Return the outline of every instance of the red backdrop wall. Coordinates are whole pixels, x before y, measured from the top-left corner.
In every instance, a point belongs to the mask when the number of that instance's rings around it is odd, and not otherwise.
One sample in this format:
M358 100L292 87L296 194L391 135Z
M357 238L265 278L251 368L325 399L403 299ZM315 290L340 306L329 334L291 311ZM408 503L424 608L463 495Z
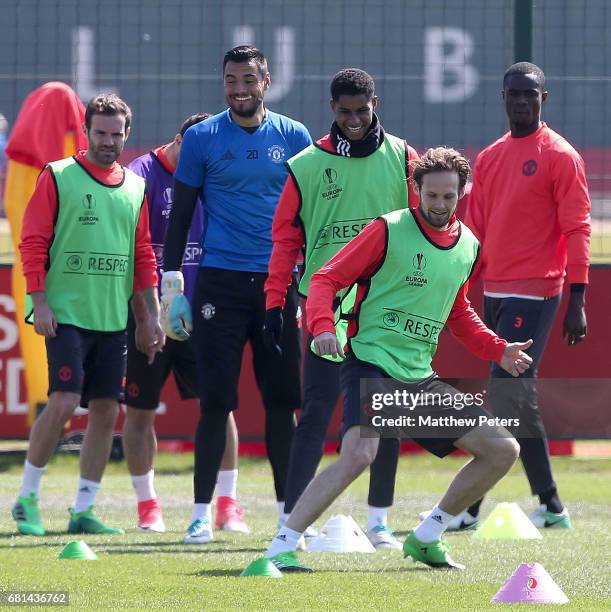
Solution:
M592 268L587 295L588 337L582 344L569 348L562 340L562 320L566 306L564 301L554 326L549 343L540 368L540 379L552 378L557 380L550 383L552 391L546 393L541 402L547 426L565 436L592 437L611 437L611 387L609 383L611 332L609 317L611 310L611 267ZM22 363L19 351L14 302L10 294L10 267L0 267L0 437L27 437L27 405L21 372ZM239 409L236 413L241 440L262 440L264 413L254 379L251 353L248 346L245 351L239 390ZM198 405L196 401L180 402L172 378L166 386L162 397L163 403L157 418L157 431L160 436L190 438L193 434L198 415ZM487 379L487 364L469 355L445 330L441 337L439 350L434 362L435 369L443 376L455 379ZM336 409L330 432L331 437L336 435L339 423L340 411ZM84 417L76 417L70 425L75 429L84 428ZM471 296L481 296L481 286L474 286ZM481 297L473 300L476 310L481 313ZM39 364L41 376L46 376L46 364ZM568 379L582 379L569 385Z

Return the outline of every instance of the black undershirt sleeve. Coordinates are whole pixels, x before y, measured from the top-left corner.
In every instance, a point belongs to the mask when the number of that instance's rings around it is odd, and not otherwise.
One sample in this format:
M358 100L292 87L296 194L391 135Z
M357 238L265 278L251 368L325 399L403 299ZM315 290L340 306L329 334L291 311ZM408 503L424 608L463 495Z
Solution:
M175 271L180 269L186 246L189 231L197 199L200 189L190 186L175 179L174 184L174 199L165 238L164 249L164 271Z

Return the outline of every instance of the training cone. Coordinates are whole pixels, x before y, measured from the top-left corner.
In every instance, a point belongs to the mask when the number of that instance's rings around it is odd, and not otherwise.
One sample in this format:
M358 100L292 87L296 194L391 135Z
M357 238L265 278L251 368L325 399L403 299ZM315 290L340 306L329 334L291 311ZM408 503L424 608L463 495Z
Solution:
M512 575L491 600L494 603L503 603L564 604L570 601L540 563L529 564L521 563Z
M493 510L473 535L473 537L483 539L542 539L542 535L526 515L516 503L500 503Z
M267 558L263 557L252 562L244 569L240 576L245 577L252 577L256 576L277 578L281 578L284 576L277 567Z
M307 548L308 552L352 552L375 553L375 549L365 534L360 528L351 516L340 515L336 515L331 517L320 531L318 535L312 539Z
M98 560L97 556L83 540L75 540L66 544L58 556L59 559L86 560Z

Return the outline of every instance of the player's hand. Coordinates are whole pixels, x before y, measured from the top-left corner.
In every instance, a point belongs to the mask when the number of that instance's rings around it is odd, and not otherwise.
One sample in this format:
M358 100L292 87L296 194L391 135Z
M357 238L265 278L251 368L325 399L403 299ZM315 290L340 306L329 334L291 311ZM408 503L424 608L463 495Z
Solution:
M524 373L529 368L532 363L532 358L523 351L527 350L533 344L533 340L531 339L525 342L517 342L508 344L505 349L502 357L499 363L500 366L514 377L517 377Z
M345 356L342 348L339 343L335 334L330 332L323 332L315 337L313 341L316 352L318 356L330 355L335 358L339 357L344 358Z
M267 349L275 351L282 357L282 350L280 346L280 338L282 333L283 321L282 309L279 306L266 310L264 323L262 331L264 344Z
M147 356L148 365L151 365L154 361L156 354L162 351L165 344L165 335L157 319L153 317L149 317L146 321L136 323L135 338L136 348Z
M183 341L188 339L193 326L191 308L189 303L184 294L184 279L181 271L169 271L163 273L161 284L161 325L163 330L168 337L179 341Z
M39 303L34 305L34 328L36 333L45 337L50 338L56 337L57 321L51 308L45 298L44 302Z
M563 337L569 346L577 344L585 338L587 333L587 324L585 312L585 302L583 293L571 293L565 317L563 323Z

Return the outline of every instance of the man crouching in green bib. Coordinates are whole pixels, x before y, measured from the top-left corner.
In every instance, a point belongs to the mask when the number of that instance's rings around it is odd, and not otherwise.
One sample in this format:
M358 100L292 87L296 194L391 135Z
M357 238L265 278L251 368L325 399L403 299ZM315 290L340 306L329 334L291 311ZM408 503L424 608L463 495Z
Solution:
M474 456L455 477L444 496L423 521L408 535L403 546L404 554L435 568L465 568L452 560L442 536L450 520L489 490L506 474L519 455L519 446L508 430L496 423L477 401L467 404L465 395L440 380L431 368L440 332L444 326L476 356L496 362L515 377L526 371L532 360L525 352L533 341L509 344L485 326L466 299L468 280L478 259L479 245L472 233L454 214L470 173L468 161L452 148L429 149L421 160L413 162L413 179L421 201L418 210L404 209L388 213L371 222L312 277L307 305L307 320L318 355L347 356L341 371L341 384L344 395L343 436L339 459L312 480L265 555L282 571L310 571L297 560L294 547L302 532L328 508L337 497L375 458L381 435L410 437L427 451L441 458L460 448ZM335 334L332 304L338 291L355 283L357 290L354 314L349 326L347 347L342 347Z

